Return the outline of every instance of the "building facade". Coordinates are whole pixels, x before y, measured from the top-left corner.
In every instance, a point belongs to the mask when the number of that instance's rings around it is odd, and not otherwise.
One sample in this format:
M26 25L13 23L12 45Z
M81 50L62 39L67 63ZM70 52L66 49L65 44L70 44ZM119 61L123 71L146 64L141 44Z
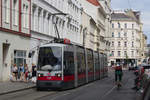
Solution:
M84 42L83 42L85 46L85 47L93 49L96 51L98 51L102 53L108 53L106 52L105 52L107 48L107 46L109 43L106 39L105 37L107 36L106 33L107 28L106 24L107 14L103 7L98 0L80 0L81 4L83 8L84 9L82 9L84 13L86 13L89 17L90 15L90 20L86 20L89 22L90 23L86 25L90 25L85 27L84 22L85 20L83 16L82 18L84 21L82 21L82 27L83 31L81 31L81 35L84 36ZM85 32L86 30L86 34L85 36Z
M147 44L147 36L144 34L142 34L141 47L142 45L141 50L141 54L142 58L141 56L141 61L143 61L147 56L146 57L147 50L146 52Z
M105 52L107 55L108 56L109 56L110 48L110 42L111 42L109 38L110 36L111 38L111 10L112 12L111 7L111 0L98 0L102 6L105 12L106 12L105 25L105 30L106 28L105 33L105 41L106 45Z
M58 38L58 37L62 38L66 38L75 43L81 45L80 37L80 31L81 13L81 6L78 0L33 0L32 3L32 8L31 19L32 23L31 28L31 43L30 52L32 53L31 62L36 63L37 61L37 50L39 46L43 44L53 40L54 38ZM59 37L58 35L59 33Z
M140 12L136 11L128 10L124 11L114 11L111 16L112 22L112 35L110 39L111 39L111 46L110 57L109 57L111 64L113 64L117 62L123 63L124 64L128 64L132 65L141 63L141 50L142 28L142 24L140 18Z
M19 64L25 64L28 62L28 58L27 56L29 51L30 39L30 20L31 22L30 15L30 11L31 11L30 7L31 1L29 0L0 0L0 39L0 81L5 81L9 80L11 72L12 65L16 63L19 68Z

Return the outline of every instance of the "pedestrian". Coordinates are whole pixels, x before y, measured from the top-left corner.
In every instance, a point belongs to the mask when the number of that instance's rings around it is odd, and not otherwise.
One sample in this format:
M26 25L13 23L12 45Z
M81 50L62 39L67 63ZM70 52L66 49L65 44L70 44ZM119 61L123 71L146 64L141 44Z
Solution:
M19 70L20 74L20 81L23 81L24 79L24 74L25 70L23 64L20 64Z
M15 80L17 81L18 73L18 69L15 63L12 68L12 81L16 81Z
M118 84L121 85L123 73L122 68L123 67L119 64L117 64L115 68L115 81L118 86Z
M28 75L29 73L28 66L29 65L25 64L25 68L24 75L24 82L28 82Z
M36 81L36 75L37 69L35 64L33 62L32 64L32 82L35 83Z

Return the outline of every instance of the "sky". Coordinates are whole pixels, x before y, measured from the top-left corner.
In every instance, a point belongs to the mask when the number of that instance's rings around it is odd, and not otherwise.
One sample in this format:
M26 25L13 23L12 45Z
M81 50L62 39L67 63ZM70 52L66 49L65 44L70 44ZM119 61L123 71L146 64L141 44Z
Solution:
M144 34L146 34L148 38L147 40L147 44L148 42L150 45L150 0L111 0L111 6L113 10L121 10L130 9L138 11L142 12L141 13L141 20L143 24L143 30Z

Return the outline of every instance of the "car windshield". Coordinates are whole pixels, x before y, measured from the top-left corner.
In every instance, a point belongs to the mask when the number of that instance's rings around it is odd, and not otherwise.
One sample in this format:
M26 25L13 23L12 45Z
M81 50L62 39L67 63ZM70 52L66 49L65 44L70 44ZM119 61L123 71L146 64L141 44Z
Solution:
M57 47L53 46L54 47L41 47L39 52L38 65L38 70L42 70L55 71L61 71L62 56L62 51L61 47Z

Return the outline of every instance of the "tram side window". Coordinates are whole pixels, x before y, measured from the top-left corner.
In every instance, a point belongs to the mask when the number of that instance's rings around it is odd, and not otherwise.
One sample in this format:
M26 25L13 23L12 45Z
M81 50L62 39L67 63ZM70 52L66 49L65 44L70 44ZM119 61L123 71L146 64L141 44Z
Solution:
M88 50L87 52L88 54L87 53L88 58L87 56L88 60L88 72L94 72L94 67L93 58L92 51Z
M64 75L70 75L74 74L74 57L73 52L67 51L65 51L64 54Z
M85 58L84 49L79 47L77 47L77 62L78 70L78 74L85 73L86 68L85 65Z

